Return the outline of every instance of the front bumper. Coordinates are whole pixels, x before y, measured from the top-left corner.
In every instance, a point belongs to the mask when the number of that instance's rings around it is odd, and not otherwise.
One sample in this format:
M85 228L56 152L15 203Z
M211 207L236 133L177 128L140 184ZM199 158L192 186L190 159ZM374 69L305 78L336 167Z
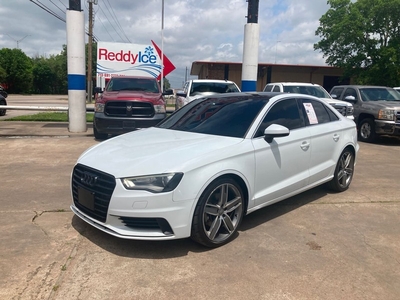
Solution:
M375 130L376 134L383 135L389 135L400 136L400 123L396 123L393 121L375 120Z
M173 201L173 192L155 194L144 191L129 191L125 189L119 179L116 179L116 185L110 200L106 215L105 221L103 222L89 215L91 213L90 208L84 206L85 202L75 198L70 208L76 215L89 224L102 231L119 238L139 240L168 240L190 237L193 204L194 200L182 201Z
M156 114L151 118L142 118L114 117L110 117L102 113L97 113L97 111L94 115L93 125L99 133L110 134L119 134L143 128L151 127L156 125L166 117L166 113L162 114Z

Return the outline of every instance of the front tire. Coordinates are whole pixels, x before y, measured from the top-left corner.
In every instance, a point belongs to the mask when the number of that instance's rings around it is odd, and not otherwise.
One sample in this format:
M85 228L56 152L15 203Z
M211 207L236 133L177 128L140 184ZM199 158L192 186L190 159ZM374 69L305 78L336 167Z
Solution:
M0 116L4 116L6 113L6 109L0 109ZM8 104L4 101L0 101L0 105L6 105Z
M191 238L195 241L205 246L212 248L221 246L231 241L236 236L238 228L242 220L244 212L244 195L242 189L235 180L226 177L222 177L211 183L205 190L198 201L193 218L191 234Z
M376 138L375 127L375 123L373 119L367 118L368 119L364 119L360 122L359 131L359 140L363 142L369 142L369 143L373 142Z
M341 154L337 163L333 179L328 183L328 187L332 190L336 192L342 192L348 189L352 180L354 172L355 157L353 152L347 147Z

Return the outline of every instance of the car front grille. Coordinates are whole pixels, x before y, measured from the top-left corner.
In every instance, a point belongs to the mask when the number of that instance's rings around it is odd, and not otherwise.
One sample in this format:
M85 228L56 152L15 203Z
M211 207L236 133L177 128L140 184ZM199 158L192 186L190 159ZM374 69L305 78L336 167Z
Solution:
M147 102L127 101L108 101L105 106L105 110L104 111L107 116L114 117L139 117L150 118L154 116L155 112L152 104Z
M73 200L76 207L89 216L99 221L104 222L106 221L107 213L111 197L116 184L115 179L112 175L96 170L80 164L79 164L74 167L72 178L72 190ZM89 199L84 199L86 194Z
M347 114L347 106L342 105L332 104L332 105L338 112L344 116L348 115Z
M396 116L396 121L394 122L399 123L400 123L400 111L397 111Z
M169 224L165 219L161 218L145 218L123 217L119 217L119 218L127 227L135 229L158 229L163 233L166 235L170 235L173 234L172 228L171 228Z

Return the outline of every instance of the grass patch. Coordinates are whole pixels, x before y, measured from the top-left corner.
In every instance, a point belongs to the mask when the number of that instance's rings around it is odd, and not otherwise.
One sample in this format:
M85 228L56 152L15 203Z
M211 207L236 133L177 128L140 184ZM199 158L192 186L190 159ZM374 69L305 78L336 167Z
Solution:
M49 122L68 122L68 114L65 112L42 112L37 114L29 115L19 116L3 120L6 121L28 121ZM92 113L87 113L86 116L86 121L89 122L93 122L94 114Z

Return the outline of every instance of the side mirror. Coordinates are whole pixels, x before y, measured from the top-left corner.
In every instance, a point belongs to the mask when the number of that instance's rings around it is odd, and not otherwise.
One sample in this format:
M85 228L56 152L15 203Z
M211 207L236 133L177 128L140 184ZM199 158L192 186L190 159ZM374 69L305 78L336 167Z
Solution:
M175 94L180 97L186 98L187 95L185 95L187 94L182 91L179 91Z
M101 87L95 87L94 90L95 93L102 93L103 91Z
M338 99L338 95L334 94L331 94L331 97L334 99Z
M168 89L161 94L165 95L173 95L173 90L172 89Z
M346 96L344 100L350 102L354 103L357 102L356 98L353 96Z
M272 124L265 129L264 134L264 140L269 143L271 143L273 140L275 138L288 136L290 133L289 129L288 128L281 125L276 124Z

